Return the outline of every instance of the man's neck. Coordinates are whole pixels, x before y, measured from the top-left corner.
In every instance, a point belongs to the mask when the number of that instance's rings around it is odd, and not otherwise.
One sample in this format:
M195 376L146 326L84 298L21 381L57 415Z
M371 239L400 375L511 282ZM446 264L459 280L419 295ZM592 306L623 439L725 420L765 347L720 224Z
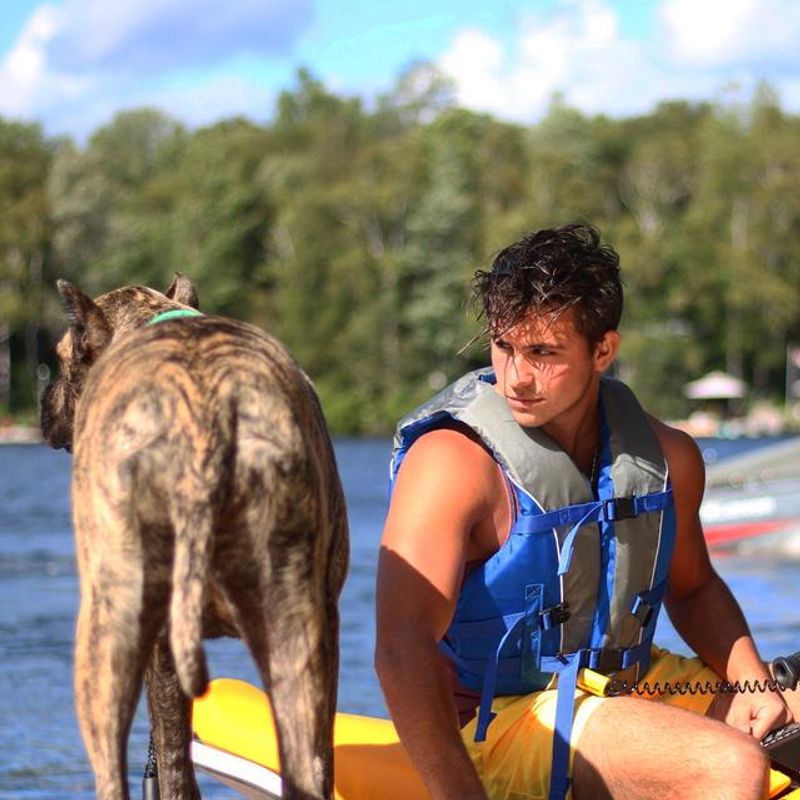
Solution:
M599 382L592 391L586 393L585 399L568 412L557 419L545 424L542 428L573 460L581 471L590 474L599 440L600 417L599 412Z

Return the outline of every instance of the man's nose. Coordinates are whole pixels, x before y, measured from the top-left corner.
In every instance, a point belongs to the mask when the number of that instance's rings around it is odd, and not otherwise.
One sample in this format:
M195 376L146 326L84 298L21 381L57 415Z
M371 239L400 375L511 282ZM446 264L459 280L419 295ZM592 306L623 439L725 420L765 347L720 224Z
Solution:
M506 381L513 387L526 388L535 384L535 371L531 362L524 353L517 353L509 357L506 368Z

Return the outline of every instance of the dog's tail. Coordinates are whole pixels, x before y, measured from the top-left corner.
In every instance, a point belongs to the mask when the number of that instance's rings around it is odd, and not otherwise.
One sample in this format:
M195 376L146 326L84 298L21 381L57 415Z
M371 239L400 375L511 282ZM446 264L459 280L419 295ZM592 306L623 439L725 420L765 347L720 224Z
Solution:
M196 502L186 513L174 514L175 542L169 627L170 645L179 682L184 692L190 697L197 697L204 693L209 679L206 661L202 646L203 613L213 537L214 520L210 504Z

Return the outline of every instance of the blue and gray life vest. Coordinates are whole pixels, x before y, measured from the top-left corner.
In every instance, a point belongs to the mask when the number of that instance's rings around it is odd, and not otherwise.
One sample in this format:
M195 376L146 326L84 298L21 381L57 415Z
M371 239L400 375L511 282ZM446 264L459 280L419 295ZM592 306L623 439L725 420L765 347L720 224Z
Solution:
M490 368L468 373L400 421L395 438L390 477L394 480L407 450L421 434L456 421L474 430L491 451L512 485L519 511L508 538L498 551L467 577L459 595L453 619L440 647L455 664L461 684L481 693L475 741L483 740L492 717L491 704L495 696L524 694L543 689L558 673L558 691L550 798L564 798L568 789L569 744L578 671L584 666L609 675L633 667L647 671L657 616L665 593L675 531L673 502L666 463L644 412L632 392L621 381L601 378L597 492L565 451L540 429L522 427L514 420L506 400L494 390L495 377Z

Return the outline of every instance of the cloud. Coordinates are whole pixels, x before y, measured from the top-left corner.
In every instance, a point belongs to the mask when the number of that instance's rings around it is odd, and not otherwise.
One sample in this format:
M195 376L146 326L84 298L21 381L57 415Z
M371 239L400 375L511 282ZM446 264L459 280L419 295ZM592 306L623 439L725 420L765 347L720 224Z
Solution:
M58 9L51 5L43 5L36 10L0 66L0 112L13 116L29 116L41 103L60 102L81 92L83 82L77 77L49 75L46 51L58 29Z
M75 73L109 70L142 75L165 69L205 66L244 52L265 56L286 54L297 37L311 23L312 9L311 0L143 0L68 0L59 8L60 28L50 43L48 55L54 70Z
M544 113L554 94L562 93L567 100L588 110L605 111L610 104L627 108L635 107L643 98L652 99L652 94L636 75L648 65L640 44L621 38L617 17L609 5L599 0L583 0L561 8L547 19L534 15L523 20L517 40L509 50L477 29L464 29L456 35L449 49L439 61L440 67L456 81L459 102L470 107L488 111L502 117L528 121Z
M800 3L791 14L799 22L781 36L779 49L790 69L782 71L747 68L769 51L762 32L743 41L758 23L771 27L777 0L666 0L659 9L651 39L634 40L623 35L618 15L608 0L576 0L560 3L550 15L533 14L521 21L516 41L505 45L473 27L459 30L438 64L455 81L459 103L507 119L530 123L544 115L553 96L560 93L568 103L590 113L625 115L648 112L659 100L679 98L692 100L713 99L733 79L748 90L764 77L782 92L783 101L797 101L800 64L794 54L800 50ZM709 51L702 47L712 41Z
M298 38L312 22L312 0L119 0L66 0L37 7L0 66L0 114L28 118L47 118L49 124L74 131L74 120L84 118L83 132L105 111L140 104L160 104L161 98L178 100L178 107L199 110L200 103L190 99L202 95L204 107L222 111L227 97L237 114L241 97L267 96L256 80L226 76L225 66L248 54L262 65L291 51ZM168 88L181 76L196 75L198 86L185 94ZM220 99L212 98L213 91L224 91Z
M723 69L739 66L785 66L798 73L800 45L800 4L783 0L665 0L657 12L666 34L666 52L677 66Z

